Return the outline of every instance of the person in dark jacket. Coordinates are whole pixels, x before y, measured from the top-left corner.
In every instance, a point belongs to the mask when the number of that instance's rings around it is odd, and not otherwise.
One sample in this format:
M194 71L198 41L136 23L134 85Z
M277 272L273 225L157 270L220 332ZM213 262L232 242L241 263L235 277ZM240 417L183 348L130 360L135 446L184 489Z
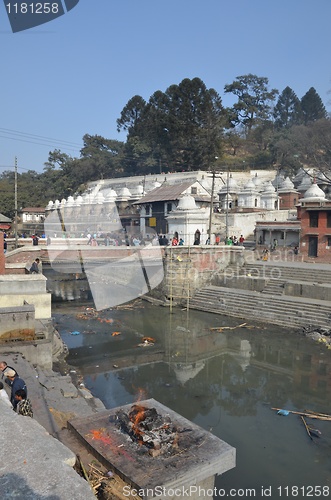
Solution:
M16 391L20 389L24 389L27 394L27 389L25 381L19 377L18 376L15 370L10 369L6 369L4 373L5 377L11 382L11 393L10 400L13 406L14 410L16 410L16 405L17 407L18 402L15 398Z
M30 273L34 273L39 274L40 272L39 266L40 260L39 258L36 258L32 265L30 269Z

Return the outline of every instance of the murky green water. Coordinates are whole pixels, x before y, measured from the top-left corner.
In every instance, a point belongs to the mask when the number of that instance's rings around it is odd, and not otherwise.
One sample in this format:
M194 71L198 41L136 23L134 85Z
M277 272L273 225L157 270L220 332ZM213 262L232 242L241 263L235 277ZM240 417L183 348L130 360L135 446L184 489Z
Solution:
M331 487L331 422L309 421L322 432L321 439L310 440L299 416L292 414L286 417L278 416L272 407L301 411L306 409L331 414L331 351L305 338L293 331L243 320L193 311L187 315L186 311L176 310L170 315L168 309L140 302L128 309L102 312L98 318L78 319L93 304L77 299L54 304L54 316L59 330L70 351L68 362L81 371L86 386L110 408L133 402L139 398L153 398L234 446L237 451L237 467L217 479L216 486L228 493L232 487L240 491L233 498L250 498L254 495L246 489L254 488L256 498L302 498L329 497L329 489L313 490L309 486ZM154 337L155 345L146 347L138 346L144 336ZM220 331L211 329L225 326L232 327L245 322L246 327ZM270 497L267 490L262 495L262 488L272 488ZM299 488L286 490L286 486Z

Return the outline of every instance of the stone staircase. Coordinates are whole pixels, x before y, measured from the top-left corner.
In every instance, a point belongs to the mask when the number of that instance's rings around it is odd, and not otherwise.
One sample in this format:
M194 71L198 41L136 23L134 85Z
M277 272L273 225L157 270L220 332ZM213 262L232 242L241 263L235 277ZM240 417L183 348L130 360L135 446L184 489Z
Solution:
M284 282L289 281L305 282L306 281L317 283L331 283L331 266L326 265L316 266L314 264L292 263L279 263L271 261L265 262L258 261L253 264L245 264L241 269L242 275L249 275L257 277L269 278L276 280L280 280Z
M275 296L279 296L283 295L284 291L285 282L283 281L278 280L274 279L270 279L264 288L261 293L267 294Z
M208 286L198 291L190 300L190 308L214 313L243 318L247 321L254 319L258 321L277 324L293 328L311 325L326 328L330 328L331 308L331 302L309 299L309 300L297 297L279 296L272 296L266 293L255 292L230 288L214 286Z

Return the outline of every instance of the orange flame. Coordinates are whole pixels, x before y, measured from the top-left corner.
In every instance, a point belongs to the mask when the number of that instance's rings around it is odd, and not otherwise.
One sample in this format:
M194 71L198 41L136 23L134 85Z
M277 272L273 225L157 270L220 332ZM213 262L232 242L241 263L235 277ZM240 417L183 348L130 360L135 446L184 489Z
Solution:
M135 434L139 437L142 436L143 432L139 427L139 425L145 418L145 409L143 406L139 405L134 405L132 411L130 415L130 420L131 420L133 424L133 428L132 429L134 433Z

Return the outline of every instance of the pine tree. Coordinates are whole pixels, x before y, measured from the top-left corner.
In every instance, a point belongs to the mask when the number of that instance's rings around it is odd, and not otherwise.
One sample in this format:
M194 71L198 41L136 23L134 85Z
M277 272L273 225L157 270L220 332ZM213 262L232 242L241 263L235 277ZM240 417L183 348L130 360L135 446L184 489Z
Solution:
M312 86L307 93L302 97L301 101L301 105L303 116L304 125L309 123L321 119L326 118L327 116L326 110L322 101L320 97L316 91Z
M275 125L278 129L291 127L293 125L301 123L301 105L300 101L293 90L288 86L287 86L280 95L274 110L273 116L274 114Z

